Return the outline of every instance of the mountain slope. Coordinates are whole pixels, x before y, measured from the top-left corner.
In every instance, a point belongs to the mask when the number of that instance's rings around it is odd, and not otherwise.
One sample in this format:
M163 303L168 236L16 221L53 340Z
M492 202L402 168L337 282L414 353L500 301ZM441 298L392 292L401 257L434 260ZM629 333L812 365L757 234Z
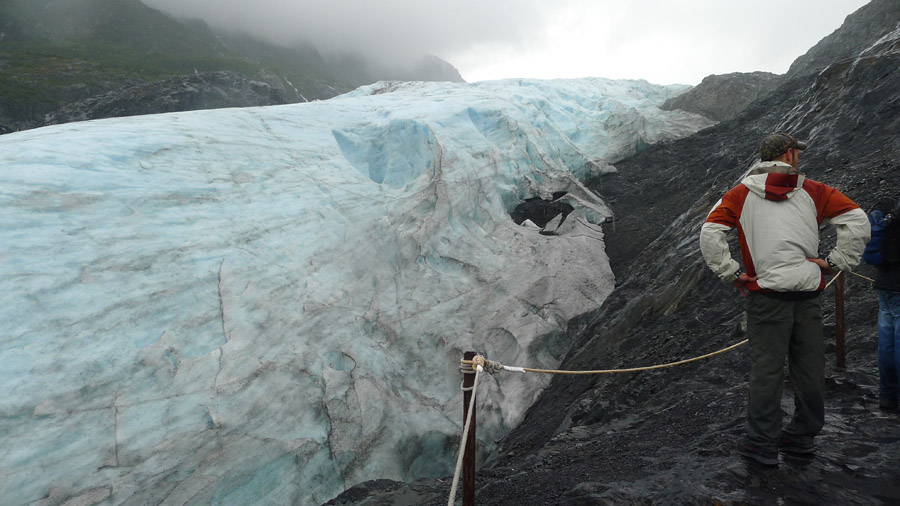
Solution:
M723 121L735 117L754 101L767 95L777 87L783 80L782 76L764 72L754 72L752 73L735 73L723 75L711 75L704 78L700 84L681 95L667 101L661 108L665 110L679 109L703 115L715 121Z
M239 36L217 36L202 22L180 22L135 0L69 0L61 3L48 0L9 0L0 4L4 42L0 48L0 64L5 70L0 76L0 123L14 130L46 125L44 116L68 104L115 91L123 87L142 85L163 79L212 71L227 71L247 79L267 82L280 94L277 103L301 101L300 95L313 99L330 97L351 89L328 75L326 66L314 48L294 51L273 49L267 53L257 44L244 54L238 50L249 48ZM147 108L143 113L164 112Z
M868 47L879 35L892 31L898 27L897 23L900 18L900 3L895 0L873 0L852 14L848 15L841 27L818 43L805 54L795 60L787 72L787 77L797 77L801 75L818 72L833 63L853 58Z
M393 66L371 64L359 55L349 54L337 54L325 56L329 67L339 79L345 82L360 85L368 84L378 81L413 81L417 80L430 81L465 82L455 67L443 60L431 55L427 55L418 60L417 64L410 66L399 65Z
M107 104L129 100L134 96L166 95L174 83L209 72L226 72L226 80L234 82L237 91L231 94L229 87L205 86L205 82L222 80L211 75L194 83L197 95L220 98L215 100L166 101L167 107L157 109L151 99L142 110L139 103L131 103L130 114L146 114L171 111L173 102L189 109L201 104L211 107L290 103L330 98L377 79L462 80L453 67L439 59L425 59L421 66L405 73L384 69L372 71L363 59L332 69L311 43L284 49L240 33L214 32L201 21L177 20L136 0L6 0L0 4L0 98L0 133L35 127L72 119L92 119L106 117L98 111L125 111ZM246 89L268 88L257 93L246 94ZM120 96L109 96L123 88L130 88ZM353 75L352 68L361 69ZM97 107L98 102L108 106Z

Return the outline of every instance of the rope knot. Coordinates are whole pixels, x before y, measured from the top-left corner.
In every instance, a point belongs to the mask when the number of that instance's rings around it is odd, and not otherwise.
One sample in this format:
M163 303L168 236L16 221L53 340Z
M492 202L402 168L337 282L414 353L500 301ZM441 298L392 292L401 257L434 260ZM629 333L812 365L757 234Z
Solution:
M477 367L473 360L460 359L460 372L463 374L476 374Z
M494 361L489 360L484 357L480 355L476 355L472 361L473 363L472 366L474 370L479 364L483 370L493 375L504 370L504 366L500 362Z
M464 374L475 374L479 365L483 370L493 375L504 370L503 364L499 362L489 360L480 355L476 355L472 360L460 359L460 371Z

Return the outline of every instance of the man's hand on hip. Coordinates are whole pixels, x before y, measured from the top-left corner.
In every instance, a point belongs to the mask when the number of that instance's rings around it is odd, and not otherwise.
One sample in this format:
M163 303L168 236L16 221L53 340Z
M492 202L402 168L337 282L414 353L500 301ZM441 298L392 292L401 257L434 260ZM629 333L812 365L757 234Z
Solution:
M745 273L741 273L736 280L732 281L732 284L740 291L742 295L746 297L748 294L748 290L746 286L748 282L755 281L759 278L756 276L750 276Z
M807 258L806 260L810 262L814 263L819 266L822 272L826 274L833 274L835 271L831 267L826 260L818 258Z

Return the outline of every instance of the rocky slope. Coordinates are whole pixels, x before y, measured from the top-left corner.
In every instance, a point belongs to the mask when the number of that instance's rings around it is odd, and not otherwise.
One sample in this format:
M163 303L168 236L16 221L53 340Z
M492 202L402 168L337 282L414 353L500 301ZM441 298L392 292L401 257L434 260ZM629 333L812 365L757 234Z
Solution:
M200 21L179 21L136 0L72 0L65 2L46 0L8 0L0 4L0 32L3 38L0 53L0 123L10 130L19 130L51 124L69 117L110 117L95 114L100 110L115 111L115 107L92 107L95 103L131 101L136 95L135 87L143 86L145 97L156 91L166 94L175 82L211 72L228 72L231 80L244 82L237 86L222 85L223 78L192 82L197 94L208 96L219 95L227 105L243 105L244 99L249 98L247 105L259 105L261 96L265 104L284 103L331 97L353 88L328 75L327 67L318 52L310 46L290 50L274 47L237 34L217 34ZM140 109L141 101L133 102L128 108L131 114L146 114L171 110L155 108L155 100L148 100L146 109ZM274 93L245 93L251 81L263 81L273 86Z
M782 76L766 72L753 72L751 73L734 73L723 75L711 75L704 78L700 84L685 93L667 101L660 107L665 110L671 110L678 109L699 114L715 121L723 121L735 117L751 103L757 99L766 96L772 91L783 81Z
M135 0L5 0L0 7L0 134L66 121L199 108L268 105L326 99L376 81L385 79L463 81L453 66L437 57L424 57L419 65L410 69L373 69L363 58L349 58L339 64L325 60L311 43L290 48L278 47L239 33L214 32L201 21L178 20ZM153 94L162 94L161 99L152 99Z
M846 279L846 368L835 367L833 290L826 293L824 312L827 338L826 421L815 460L783 463L778 469L761 469L740 459L732 449L743 437L749 361L745 347L699 362L658 371L597 376L556 376L520 425L487 460L476 476L478 505L598 504L818 504L851 505L896 504L900 501L900 416L878 411L874 336L877 304L868 281L851 276ZM699 228L708 210L754 161L759 140L769 131L786 129L811 142L801 158L801 169L811 177L837 187L866 207L900 189L900 140L894 135L900 123L900 31L893 31L871 46L885 32L868 34L854 46L867 48L849 61L837 61L818 74L799 74L734 118L683 140L657 145L617 165L619 172L594 182L593 188L609 200L619 219L606 227L606 247L619 281L604 307L569 327L577 341L561 369L605 369L666 363L708 353L740 341L743 300L733 289L720 283L705 267L697 243ZM334 500L331 504L446 504L450 480L405 485L384 481L364 483ZM849 17L835 37L843 38L842 29L872 22L868 18L883 2L876 1ZM822 253L833 247L834 229L823 229ZM783 409L792 411L788 381ZM871 277L872 269L864 265L858 271Z
M393 66L368 62L358 54L324 54L325 61L330 69L337 78L344 82L356 85L363 85L381 81L408 81L465 82L458 70L449 63L433 55L425 55L412 66Z
M285 90L279 86L280 82L274 79L275 85L266 82L251 80L233 72L222 71L199 73L195 75L174 77L148 83L132 85L65 104L60 108L45 115L42 121L46 125L94 119L204 109L273 105L284 103Z
M856 12L848 16L841 27L818 43L805 54L795 60L787 72L787 77L795 77L806 74L816 73L834 62L851 59L867 48L874 41L873 36L889 32L897 28L897 21L900 17L900 3L895 0L872 0Z

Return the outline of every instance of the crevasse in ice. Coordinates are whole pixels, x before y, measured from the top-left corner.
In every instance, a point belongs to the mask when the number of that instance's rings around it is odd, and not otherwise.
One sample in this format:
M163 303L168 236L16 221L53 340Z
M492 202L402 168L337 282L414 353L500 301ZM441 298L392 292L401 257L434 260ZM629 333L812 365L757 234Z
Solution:
M451 475L461 425L460 358L463 350L473 349L511 366L554 367L567 350L566 321L599 306L614 286L598 224L611 215L601 199L580 182L645 144L686 135L709 123L696 115L658 110L657 105L687 88L630 81L582 80L515 80L475 83L378 83L328 101L273 107L187 112L57 125L0 137L0 404L0 496L8 504L78 500L80 504L320 504L357 482L377 478L408 479ZM511 374L485 379L479 393L479 440L488 448L519 421L547 378ZM555 237L515 225L508 214L522 199L558 191L576 208Z

